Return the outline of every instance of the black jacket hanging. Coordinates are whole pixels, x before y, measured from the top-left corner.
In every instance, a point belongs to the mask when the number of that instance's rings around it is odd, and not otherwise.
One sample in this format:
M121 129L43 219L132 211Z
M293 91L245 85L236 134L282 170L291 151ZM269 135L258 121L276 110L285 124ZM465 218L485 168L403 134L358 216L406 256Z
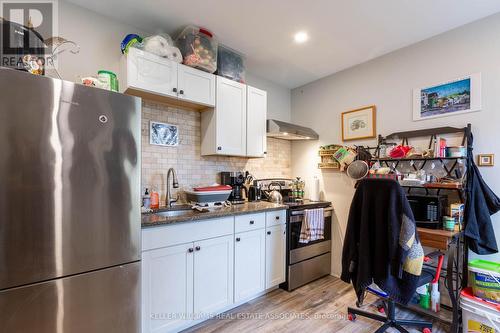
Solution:
M348 223L343 246L341 279L347 283L352 282L359 300L362 301L365 288L374 282L394 300L399 303L406 304L414 294L418 283L423 261L423 251L419 240L413 215L404 191L396 181L385 179L365 179L360 181L351 204Z
M467 198L464 215L465 225L465 235L470 249L474 252L481 255L497 253L498 248L490 216L494 214L500 210L500 200L484 181L477 167L474 162L472 150L473 137L471 133L468 144L468 163L466 193Z

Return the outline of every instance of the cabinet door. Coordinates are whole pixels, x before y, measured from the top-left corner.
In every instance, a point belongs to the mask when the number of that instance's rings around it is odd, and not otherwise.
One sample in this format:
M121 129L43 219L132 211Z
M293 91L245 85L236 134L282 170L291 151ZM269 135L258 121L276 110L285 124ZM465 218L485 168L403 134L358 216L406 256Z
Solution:
M266 132L267 132L266 124L267 116L267 92L247 85L247 156L254 157L262 157L265 155L267 148Z
M229 236L219 237L202 241L195 242L194 269L194 309L195 315L203 315L209 313L215 312L233 303L233 258L234 253L233 236Z
M278 225L266 229L266 289L276 286L285 281L285 266L286 262L285 258L286 254L286 224Z
M216 120L216 154L246 156L246 85L224 78L217 76L216 106L215 112Z
M215 106L215 92L216 76L212 74L187 66L180 64L178 66L178 97L181 99L204 105L211 106Z
M265 290L265 246L266 244L265 229L257 230L239 233L235 235L235 294L235 302L246 300Z
M139 50L134 48L130 48L127 58L127 77L126 88L138 89L144 91L168 96L177 97L177 66L178 64L167 59L162 58L150 53Z
M143 298L142 319L143 333L153 333L168 332L186 324L193 312L193 260L194 255L192 251L193 247L192 243L180 245L148 251L142 252L142 300ZM188 318L182 320L182 315Z

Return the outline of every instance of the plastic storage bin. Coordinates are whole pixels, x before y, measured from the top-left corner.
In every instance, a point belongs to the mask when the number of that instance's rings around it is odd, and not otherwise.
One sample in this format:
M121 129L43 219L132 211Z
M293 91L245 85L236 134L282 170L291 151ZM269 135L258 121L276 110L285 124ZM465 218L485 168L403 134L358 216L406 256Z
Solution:
M469 264L470 279L474 295L475 296L491 302L500 303L500 263L492 262L478 259L470 261Z
M230 79L241 83L245 83L246 73L246 61L245 57L241 54L223 45L219 45L218 51L217 66L217 74Z
M179 35L176 40L176 43L182 54L184 64L193 67L206 71L213 74L217 69L217 61L218 43L216 37L208 30L194 26L187 26Z
M483 332L500 333L500 306L487 302L474 296L472 291L470 288L466 288L461 292L460 303L462 310L463 332L474 332L481 333Z
M230 194L231 194L232 190L228 190L224 191L185 191L187 200L193 203L205 203L224 202L228 199Z

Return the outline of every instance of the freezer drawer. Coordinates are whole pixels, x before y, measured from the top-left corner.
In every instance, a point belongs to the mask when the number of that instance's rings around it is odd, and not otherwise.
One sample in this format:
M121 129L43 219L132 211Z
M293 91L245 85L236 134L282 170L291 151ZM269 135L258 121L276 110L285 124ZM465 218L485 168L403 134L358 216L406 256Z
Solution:
M302 261L298 263L288 266L288 291L291 291L301 286L327 275L331 274L331 253L326 253L310 259Z
M0 332L19 333L31 332L44 333L135 333L140 332L140 261L129 264L55 280L6 290L0 292Z

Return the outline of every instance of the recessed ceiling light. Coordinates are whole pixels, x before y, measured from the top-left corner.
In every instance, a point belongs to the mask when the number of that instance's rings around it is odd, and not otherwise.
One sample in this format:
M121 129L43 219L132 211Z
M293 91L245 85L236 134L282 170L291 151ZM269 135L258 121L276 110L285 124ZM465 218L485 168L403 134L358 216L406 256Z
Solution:
M306 42L309 38L308 34L304 31L298 31L294 36L294 40L295 42L300 44Z

